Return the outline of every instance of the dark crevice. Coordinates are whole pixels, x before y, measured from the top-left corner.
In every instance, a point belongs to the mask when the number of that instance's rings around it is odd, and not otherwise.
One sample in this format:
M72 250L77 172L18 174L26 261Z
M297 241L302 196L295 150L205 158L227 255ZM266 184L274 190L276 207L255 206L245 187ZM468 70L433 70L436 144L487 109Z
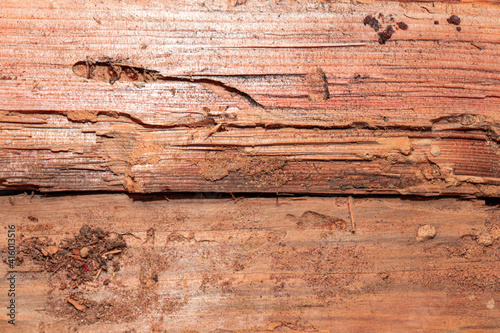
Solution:
M496 197L493 197L489 198L484 198L485 202L485 205L490 206L500 206L500 198Z
M477 122L477 124L464 125L462 122L463 117L475 115L466 115L446 116L431 120L432 125L428 126L417 126L401 124L387 125L372 125L367 122L362 122L358 121L340 125L323 125L271 123L257 123L249 125L240 125L223 122L224 129L234 128L238 129L255 128L260 128L268 130L294 129L301 130L340 130L355 129L378 130L395 130L419 132L440 132L449 130L445 128L441 129L435 129L436 124L459 124L463 127L451 128L456 132L466 132L477 131L484 132L488 139L497 142L500 140L499 136L493 128L483 122ZM215 126L219 123L215 117L207 116L195 122L184 123L180 122L172 124L149 124L136 117L124 112L110 111L96 111L96 115L104 115L115 118L122 117L129 119L132 122L146 129L155 129L192 128L210 127ZM46 114L49 115L59 115L67 117L68 112L53 110L10 110L10 112ZM475 137L470 140L476 140ZM448 138L446 136L441 138Z
M130 193L122 191L66 191L44 192L28 189L21 190L0 190L0 196L13 196L17 195L40 196L48 198L54 197L75 196L79 195L82 196L115 194L122 194L126 195L133 200L142 202L151 201L163 201L181 199L219 199L250 198L297 198L320 197L347 197L351 196L354 198L395 198L407 201L427 201L432 202L443 199L452 198L465 201L476 200L485 200L485 205L492 206L500 205L500 197L477 197L472 198L458 194L454 195L448 194L442 194L438 196L399 195L397 194L351 194L347 193L341 194L337 193L295 192L199 192L164 192L142 193Z
M115 63L114 61L94 61L88 60L86 61L79 61L72 66L73 72L77 75L88 79L92 79L109 82L111 85L120 80L136 82L155 82L159 81L172 82L181 82L203 84L210 84L221 88L232 94L238 95L246 100L251 106L265 108L248 94L236 88L230 86L220 81L204 77L194 76L187 77L167 76L160 74L158 71Z
M249 102L251 106L257 107L264 108L264 106L260 104L255 100L248 94L244 92L233 87L227 85L219 81L210 79L202 78L200 79L195 79L191 80L185 79L189 82L193 82L203 84L203 83L207 84L211 84L222 88L232 94L236 94L242 97Z

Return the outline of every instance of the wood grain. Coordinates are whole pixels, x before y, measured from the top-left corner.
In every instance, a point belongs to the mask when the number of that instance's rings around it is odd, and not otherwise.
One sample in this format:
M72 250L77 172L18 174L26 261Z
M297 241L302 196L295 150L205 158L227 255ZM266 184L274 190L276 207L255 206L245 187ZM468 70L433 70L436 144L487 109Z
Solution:
M104 0L100 2L78 1L3 1L0 17L0 189L33 189L41 191L117 191L140 192L185 191L335 193L498 196L500 176L498 151L500 24L500 7L496 1L433 2L433 6L420 2L341 1L337 2L182 1L142 2ZM130 79L130 72L110 81L108 68L137 68L157 73L169 79ZM102 65L92 75L72 70L77 62ZM362 22L368 14L377 18L382 28L378 32ZM378 34L391 24L396 32L382 45ZM452 14L461 17L460 26L446 22ZM398 22L407 23L408 30L398 29Z
M4 332L371 332L495 332L500 329L499 305L500 301L498 254L500 243L499 210L479 200L464 201L453 199L414 200L395 198L354 198L351 206L356 222L355 234L351 232L348 199L344 197L235 198L177 197L167 201L164 196L131 196L115 194L107 195L0 197L0 220L16 226L17 246L33 237L59 245L61 241L76 236L83 225L123 234L128 246L100 276L73 289L64 268L54 273L45 271L43 262L33 260L23 252L24 261L17 267L17 325L14 331L2 319L0 329ZM417 242L417 230L424 225L431 225L436 231L434 238ZM66 301L70 297L86 301L88 306L84 313ZM0 237L2 261L6 258L6 237ZM7 280L1 279L0 288L6 290ZM7 295L2 292L2 305Z

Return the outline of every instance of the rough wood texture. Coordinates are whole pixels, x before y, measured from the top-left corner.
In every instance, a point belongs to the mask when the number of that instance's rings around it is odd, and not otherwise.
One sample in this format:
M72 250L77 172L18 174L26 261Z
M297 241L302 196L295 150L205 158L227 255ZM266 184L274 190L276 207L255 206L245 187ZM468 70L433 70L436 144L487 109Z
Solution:
M34 196L0 197L0 220L16 225L18 250L34 236L39 244L52 238L52 246L44 249L51 255L42 255L42 248L34 246L26 250L37 252L42 261L35 261L25 254L18 268L17 293L17 332L357 332L498 332L500 328L500 267L497 262L500 246L499 211L481 201L461 201L453 199L419 200L354 198L352 208L357 231L352 234L347 198L245 198L237 200L198 197L165 200L164 196L131 198L121 194L52 197ZM114 256L113 263L96 278L72 288L74 281L63 266L54 272L44 270L53 260L55 268L62 257L55 254L54 245L62 251L60 242L74 237L84 225L124 234L129 248ZM417 231L423 225L430 225L436 229L436 237L420 242L416 241ZM2 262L5 258L6 237L0 237ZM83 274L87 274L79 260L73 260ZM0 289L6 291L6 280L1 278ZM7 326L2 318L0 327L3 333ZM93 266L88 258L84 263Z
M355 193L499 196L500 169L497 145L500 103L500 7L496 1L388 2L256 1L179 1L145 2L106 1L3 1L0 18L0 148L0 189L36 189L45 192L71 190L104 190L138 192L183 191Z

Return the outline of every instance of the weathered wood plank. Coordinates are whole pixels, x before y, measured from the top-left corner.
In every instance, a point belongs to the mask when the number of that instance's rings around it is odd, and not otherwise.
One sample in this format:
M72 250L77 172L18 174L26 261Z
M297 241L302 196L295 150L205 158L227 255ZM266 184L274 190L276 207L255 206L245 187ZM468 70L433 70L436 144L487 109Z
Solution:
M397 194L497 196L500 176L497 144L500 104L500 7L496 2L452 3L433 2L433 7L423 3L369 1L365 3L337 2L217 2L168 1L159 3L85 2L4 1L0 21L0 128L0 189L37 189L41 191L102 190L141 192L178 191L365 193ZM379 33L391 25L396 32L382 45ZM377 31L363 21L372 14L382 27ZM460 26L446 22L452 14L460 17ZM133 71L160 72L162 79ZM406 31L399 27L400 21L407 25Z
M0 197L0 221L16 225L17 246L36 236L40 244L50 239L62 249L60 242L74 237L84 225L124 234L128 247L113 259L99 277L76 286L64 267L54 273L46 271L46 264L22 253L24 259L17 269L17 324L15 332L102 332L267 332L271 331L310 332L494 332L500 329L498 304L500 300L498 254L500 243L499 211L479 200L463 201L453 199L415 200L354 198L352 208L356 226L352 234L347 198L244 198L236 201L226 198L172 198L168 201L162 196L109 195ZM436 229L436 237L420 242L416 241L417 231L423 225L430 225ZM83 314L66 301L69 296L88 306ZM6 259L6 237L0 237L2 261ZM0 288L6 290L6 279L1 279ZM9 326L2 320L0 330L5 331Z

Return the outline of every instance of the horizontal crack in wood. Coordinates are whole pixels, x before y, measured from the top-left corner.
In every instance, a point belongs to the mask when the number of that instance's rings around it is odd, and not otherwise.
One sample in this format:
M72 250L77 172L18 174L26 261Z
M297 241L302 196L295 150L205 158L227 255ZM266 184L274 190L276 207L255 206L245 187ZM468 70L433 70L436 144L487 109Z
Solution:
M157 71L144 68L125 65L117 63L111 60L105 61L98 61L86 60L75 63L72 67L74 74L87 79L91 79L106 82L113 84L118 81L139 82L156 82L160 81L169 82L183 82L200 84L211 89L212 87L221 89L227 93L223 95L238 96L247 102L250 106L254 107L265 108L248 94L236 88L230 86L220 81L199 76L180 77L174 76L166 76L161 74Z

